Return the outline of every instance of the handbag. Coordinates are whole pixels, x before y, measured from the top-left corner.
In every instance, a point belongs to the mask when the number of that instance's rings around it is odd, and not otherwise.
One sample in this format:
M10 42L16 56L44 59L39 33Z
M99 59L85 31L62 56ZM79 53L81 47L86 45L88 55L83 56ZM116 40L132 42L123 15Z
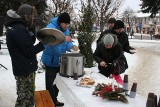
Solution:
M122 59L120 58L124 55L122 53L117 59L112 62L113 66L113 74L116 75L124 73L125 71L128 67L128 65L126 59Z

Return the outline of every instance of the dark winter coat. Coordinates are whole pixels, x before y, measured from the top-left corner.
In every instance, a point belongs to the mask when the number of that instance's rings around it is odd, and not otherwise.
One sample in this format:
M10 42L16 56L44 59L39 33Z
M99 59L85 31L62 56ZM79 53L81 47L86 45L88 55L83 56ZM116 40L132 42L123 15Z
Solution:
M97 45L101 40L101 38L105 35L103 34L112 33L116 35L117 35L118 41L122 46L123 51L128 52L126 53L130 53L130 49L133 47L130 47L129 43L128 36L126 33L126 32L123 31L122 33L118 34L113 30L107 29L109 30L105 30L104 33L103 31L97 41Z
M28 74L32 73L37 70L38 66L37 65L36 54L44 49L43 45L44 44L40 43L34 46L33 36L33 34L31 38L31 35L27 28L25 23L20 19L13 18L9 18L6 24L6 37L7 45L9 52L9 53L11 57L13 72L14 75L17 76L30 75Z
M105 61L107 63L111 63L115 60L121 55L122 55L121 60L122 58L125 62L126 60L126 59L123 53L122 47L121 47L120 43L116 42L114 42L113 47L110 49L106 49L103 43L104 42L100 42L97 47L94 53L93 52L93 56L94 60L98 63L98 68L101 74L105 75L107 77L111 76L109 75L113 73L113 68L112 68L113 66L112 65L108 65L106 68L101 66L100 67L100 62L103 61Z

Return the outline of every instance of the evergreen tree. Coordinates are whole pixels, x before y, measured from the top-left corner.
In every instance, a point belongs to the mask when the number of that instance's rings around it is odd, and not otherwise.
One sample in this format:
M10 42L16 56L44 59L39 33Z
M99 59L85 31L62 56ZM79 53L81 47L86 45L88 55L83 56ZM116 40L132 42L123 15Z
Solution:
M156 12L157 14L160 8L160 0L141 0L142 2L141 6L140 4L141 8L141 11L144 13L151 13L150 17L155 17L156 16Z
M82 10L83 16L82 14L81 21L79 24L79 29L78 27L79 32L78 34L78 38L80 53L84 55L86 59L85 67L93 67L93 58L92 43L93 42L95 38L95 34L92 31L92 27L95 20L94 14L93 12L93 8L92 8L90 0L88 0L88 4L87 6L83 5Z

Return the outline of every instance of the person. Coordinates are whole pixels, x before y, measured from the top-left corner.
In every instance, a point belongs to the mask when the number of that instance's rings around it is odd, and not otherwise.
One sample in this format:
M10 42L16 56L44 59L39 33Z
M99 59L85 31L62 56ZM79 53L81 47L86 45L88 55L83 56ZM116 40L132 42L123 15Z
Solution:
M131 37L134 36L134 31L132 27L131 32Z
M104 35L105 34L109 32L111 32L111 31L114 26L114 22L115 24L116 20L115 18L109 18L108 23L108 29L107 29L103 32L102 32L97 40L97 45L101 40L101 39Z
M150 28L150 36L154 36L155 34L155 28L153 27L154 28Z
M135 52L131 50L135 50L135 48L131 47L129 43L128 36L126 33L125 31L124 33L124 24L121 20L118 20L114 23L114 27L110 30L106 30L103 32L102 32L100 36L97 40L97 45L101 40L101 38L105 35L103 34L112 33L116 35L117 35L118 41L122 46L123 51L128 52L126 53L134 54Z
M7 11L7 22L5 23L6 31L6 38L8 50L11 58L12 64L13 74L15 77L16 81L17 97L18 95L15 105L15 107L34 107L35 103L34 101L35 81L35 71L36 71L38 67L37 63L36 54L43 50L44 48L43 44L40 42L34 46L35 38L34 34L30 31L29 32L30 26L31 28L33 24L33 20L36 14L36 10L35 7L27 4L24 4L20 6L17 13L11 9Z
M113 27L114 27L114 22L115 24L116 20L115 18L109 18L108 23L108 29L107 29L103 32L102 32L97 40L97 45L101 40L101 39L104 35L105 34L111 32Z
M114 22L115 24L116 20L115 18L109 18L108 23L108 29L110 29L111 30L114 26Z
M125 63L126 61L126 59L124 55L123 50L116 36L116 35L109 33L107 35L106 33L103 37L101 41L96 48L95 53L94 51L93 56L94 60L98 63L98 68L100 73L105 76L108 77L110 77L111 74L114 74L114 71L112 63L118 58L122 59ZM126 64L126 70L128 67L126 62Z
M56 106L62 106L65 104L60 102L57 99L58 93L59 91L56 85L53 85L55 79L58 72L60 72L60 68L59 59L62 53L66 53L66 51L71 51L71 49L75 50L75 46L73 45L71 41L71 37L69 36L69 32L70 33L68 28L70 23L70 17L68 13L64 12L65 13L60 14L60 16L53 18L50 23L45 27L48 28L53 28L57 29L61 31L65 34L66 37L65 42L62 43L58 45L53 46L47 45L45 46L45 50L43 50L42 57L42 62L45 66L46 71L45 73L46 85L46 89L50 91L49 92Z

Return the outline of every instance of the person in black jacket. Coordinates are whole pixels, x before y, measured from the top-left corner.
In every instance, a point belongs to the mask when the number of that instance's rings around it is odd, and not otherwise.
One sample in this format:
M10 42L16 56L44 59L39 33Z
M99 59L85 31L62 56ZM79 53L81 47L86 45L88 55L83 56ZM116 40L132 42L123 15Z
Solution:
M105 35L103 34L112 33L116 35L117 35L118 41L122 46L123 50L124 51L131 54L132 54L136 53L130 50L135 50L135 48L131 47L129 43L128 36L126 33L125 31L124 33L124 24L121 20L117 20L114 24L114 27L112 29L108 29L101 33L100 37L97 39L97 45L101 40L101 38Z
M35 81L35 71L36 71L38 67L37 63L36 54L43 50L44 48L43 44L40 41L38 44L34 45L35 39L34 33L28 30L32 27L33 23L33 20L36 14L36 10L35 7L27 4L24 4L20 6L18 10L18 14L14 11L10 9L10 10L7 11L7 15L8 17L7 21L5 25L7 30L6 31L6 38L8 50L11 58L12 64L13 73L15 77L16 81L17 97L18 95L16 102L15 107L33 107L35 103L34 102Z
M114 18L109 18L108 23L108 30L111 30L113 28L116 21L116 19Z
M114 73L113 64L112 66L113 61L114 61L118 58L122 59L125 63L126 61L126 58L125 57L121 46L119 42L118 44L118 41L116 35L108 33L107 35L106 33L98 45L94 53L93 52L93 56L94 60L98 63L98 66L99 72L107 77L108 77L112 74ZM128 66L126 62L125 65L126 63L126 66L125 66L127 70Z

